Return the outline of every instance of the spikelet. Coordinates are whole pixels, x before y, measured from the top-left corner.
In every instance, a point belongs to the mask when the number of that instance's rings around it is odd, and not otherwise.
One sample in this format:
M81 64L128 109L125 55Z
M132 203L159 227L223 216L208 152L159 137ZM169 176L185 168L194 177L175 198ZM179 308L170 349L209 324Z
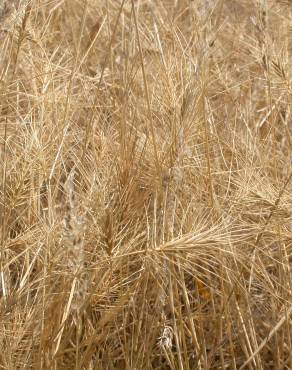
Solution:
M183 181L183 176L184 176L182 168L184 157L189 155L189 150L184 135L183 128L181 128L178 135L178 139L176 151L176 156L174 159L173 164L169 169L164 171L162 179L162 185L165 192L165 201L164 206L158 216L162 225L165 225L165 229L167 238L173 238L177 227L176 222L173 216L176 208L176 202L175 191L180 188ZM174 333L173 328L167 324L168 320L167 313L167 306L169 303L165 293L169 287L169 267L167 261L164 259L160 273L163 277L164 284L160 288L159 293L159 300L161 311L161 317L160 317L162 329L162 333L158 340L158 346L162 349L171 351ZM172 184L172 188L169 187L170 180ZM163 239L166 235L160 235Z
M64 220L64 236L63 241L65 249L65 257L66 259L65 264L69 273L75 277L76 281L74 296L72 303L72 309L79 309L82 304L87 288L87 280L84 271L84 240L83 236L84 232L84 223L82 218L78 213L78 208L75 195L74 186L75 169L73 167L68 177L64 186L66 198L66 212Z
M26 8L29 4L29 0L24 0L19 2L19 6L17 7L16 5L17 1L13 0L0 0L0 31L3 32L11 32L15 25L16 26L21 26L22 21L25 16Z
M168 326L164 326L163 332L158 342L159 347L170 350L172 348L173 336L173 331L172 327Z

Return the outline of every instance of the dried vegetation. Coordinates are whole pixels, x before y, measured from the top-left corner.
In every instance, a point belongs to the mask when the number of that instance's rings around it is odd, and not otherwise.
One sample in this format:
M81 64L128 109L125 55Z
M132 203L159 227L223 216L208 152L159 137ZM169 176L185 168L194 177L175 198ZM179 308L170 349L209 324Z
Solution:
M188 370L199 369L292 369L292 284L291 265L292 259L291 102L292 2L281 0L0 0L0 241L0 369L17 369L154 369Z

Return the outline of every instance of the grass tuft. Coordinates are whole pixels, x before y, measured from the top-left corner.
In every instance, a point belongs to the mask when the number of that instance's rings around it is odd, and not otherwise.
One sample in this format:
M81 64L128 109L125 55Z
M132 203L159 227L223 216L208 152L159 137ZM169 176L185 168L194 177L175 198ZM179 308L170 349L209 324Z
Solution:
M129 369L209 370L214 369L292 369L292 258L291 85L290 78L292 2L288 1L226 0L0 0L0 369Z

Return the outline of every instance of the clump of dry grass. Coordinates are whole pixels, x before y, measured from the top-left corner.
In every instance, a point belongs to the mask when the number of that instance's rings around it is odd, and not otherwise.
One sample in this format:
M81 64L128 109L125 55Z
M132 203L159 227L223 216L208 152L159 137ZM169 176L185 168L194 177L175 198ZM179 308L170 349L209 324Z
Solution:
M291 292L292 232L291 129L291 29L292 5L289 1L169 0L31 0L1 1L0 6L0 132L1 190L0 227L1 246L0 263L0 368L12 369L292 369Z

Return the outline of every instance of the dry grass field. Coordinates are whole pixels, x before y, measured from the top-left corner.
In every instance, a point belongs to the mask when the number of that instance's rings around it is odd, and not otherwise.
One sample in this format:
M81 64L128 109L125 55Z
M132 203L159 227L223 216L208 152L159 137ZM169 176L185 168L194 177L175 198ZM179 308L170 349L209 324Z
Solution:
M292 0L0 0L0 369L71 370L205 370L209 369L292 370L292 8Z

